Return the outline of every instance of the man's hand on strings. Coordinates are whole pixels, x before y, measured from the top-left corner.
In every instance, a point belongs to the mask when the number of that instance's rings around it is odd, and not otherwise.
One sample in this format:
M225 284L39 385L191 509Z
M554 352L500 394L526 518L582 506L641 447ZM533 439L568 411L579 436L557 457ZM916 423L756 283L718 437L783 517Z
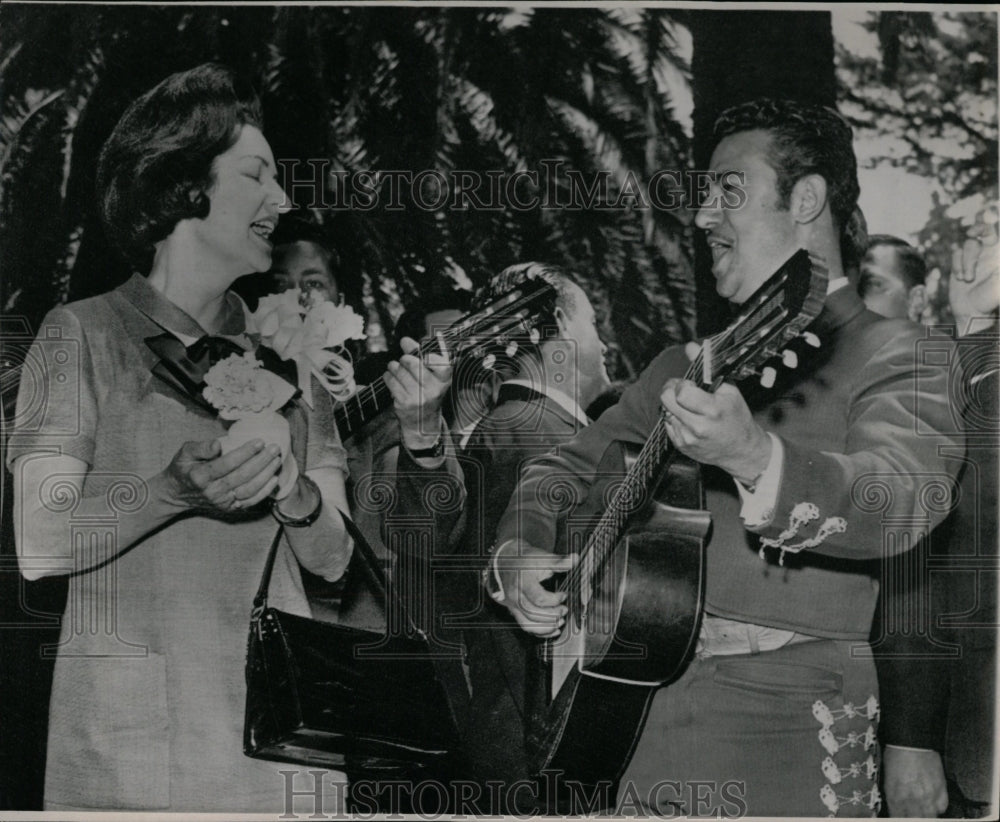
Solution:
M400 424L402 438L405 445L410 448L420 449L432 447L441 435L442 429L441 407L451 383L452 371L450 360L446 354L432 353L423 358L418 357L419 344L411 338L404 337L401 342L403 354L399 361L390 362L384 380L394 400L394 409Z
M719 467L744 484L751 484L766 468L770 460L772 445L770 437L754 420L746 403L738 389L730 384L722 384L715 393L705 391L689 380L671 379L665 383L660 399L666 414L666 427L669 438L682 453L698 462Z
M508 543L500 548L492 560L489 572L498 574L503 592L502 604L508 609L521 628L531 634L545 638L555 637L561 632L568 610L565 603L567 598L566 592L548 590L541 584L557 573L569 571L577 562L577 555L559 555L539 549L525 543Z

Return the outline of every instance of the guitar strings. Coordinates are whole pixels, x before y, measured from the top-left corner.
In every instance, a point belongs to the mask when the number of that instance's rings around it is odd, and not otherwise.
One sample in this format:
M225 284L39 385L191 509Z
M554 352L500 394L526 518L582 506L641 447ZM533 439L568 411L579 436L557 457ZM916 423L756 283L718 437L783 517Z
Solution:
M350 411L346 408L347 403L354 402L358 407L359 412L363 412L364 402L369 401L374 402L374 407L378 408L383 401L387 400L392 396L382 376L373 383L360 389L355 395L338 408L340 412L338 418L348 415ZM414 354L422 359L431 353L439 353L442 341L450 346L454 342L473 332L458 328L454 331L449 329L440 333L430 340L423 343ZM525 318L517 316L499 318L490 330L495 334L508 331L512 328L523 323ZM482 318L477 324L483 322Z
M579 600L585 599L582 588L584 580L590 579L596 571L604 567L611 548L618 541L614 538L630 511L628 506L638 503L634 498L637 485L644 488L649 479L669 463L675 452L666 435L665 412L661 410L656 425L643 446L635 463L625 477L593 531L582 552L581 560L566 575L557 587L559 591L572 591ZM704 363L702 348L690 365L684 379L693 379L701 370ZM718 353L727 353L726 347L718 348L717 343L730 333L729 329L712 338L712 349Z

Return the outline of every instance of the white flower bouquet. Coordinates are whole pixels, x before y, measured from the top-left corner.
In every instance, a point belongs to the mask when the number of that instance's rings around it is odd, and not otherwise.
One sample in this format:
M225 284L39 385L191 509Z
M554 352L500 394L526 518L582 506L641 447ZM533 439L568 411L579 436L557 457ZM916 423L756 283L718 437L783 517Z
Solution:
M312 406L310 375L314 375L335 400L342 401L355 393L354 373L350 355L342 346L348 339L365 339L363 319L349 306L322 300L304 299L300 289L294 288L281 293L269 295L261 299L257 309L251 316L252 323L264 344L276 351L281 358L295 361L298 374L298 385L306 402Z
M296 388L279 376L263 368L251 351L242 355L233 354L213 365L205 375L204 398L217 410L221 418L232 422L227 434L219 439L224 454L254 439L279 446L282 465L275 497L280 499L289 494L298 477L298 467L291 449L289 424L279 411L296 393Z

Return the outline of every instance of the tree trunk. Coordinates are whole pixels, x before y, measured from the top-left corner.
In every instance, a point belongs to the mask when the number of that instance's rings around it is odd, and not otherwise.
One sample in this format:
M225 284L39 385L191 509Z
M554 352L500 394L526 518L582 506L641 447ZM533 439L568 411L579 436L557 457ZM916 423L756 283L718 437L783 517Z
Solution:
M694 138L693 155L696 169L707 169L713 148L712 127L717 115L727 107L758 97L792 98L805 102L834 106L836 101L832 23L829 12L721 11L692 12L688 21L693 36L692 87L694 106ZM711 258L703 237L697 236L695 244L696 301L698 333L705 334L720 330L729 314L727 303L716 295L711 270Z

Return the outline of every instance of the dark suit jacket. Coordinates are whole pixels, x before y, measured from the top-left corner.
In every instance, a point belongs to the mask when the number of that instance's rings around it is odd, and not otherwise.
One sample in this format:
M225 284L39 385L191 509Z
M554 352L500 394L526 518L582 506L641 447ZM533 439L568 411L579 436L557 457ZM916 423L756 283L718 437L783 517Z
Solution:
M936 750L943 755L946 770L970 801L990 800L995 741L993 737L996 691L998 522L997 517L998 453L998 366L1000 359L997 331L989 333L971 335L959 341L959 353L964 369L963 390L952 392L956 407L965 406L963 418L968 450L961 477L958 507L926 543L889 565L883 589L882 622L874 642L882 697L882 742Z
M529 777L524 746L524 728L526 659L536 650L539 642L518 627L506 608L493 602L483 591L478 574L470 574L463 580L461 597L466 611L474 614L463 629L472 692L470 713L464 734L477 778L501 780L508 784ZM481 567L487 564L498 520L514 492L523 463L572 438L581 426L573 415L545 395L526 388L507 384L501 387L495 409L478 424L462 457L468 492L468 522L461 549ZM495 812L512 813L529 801L527 790L510 798L516 805L491 809Z

